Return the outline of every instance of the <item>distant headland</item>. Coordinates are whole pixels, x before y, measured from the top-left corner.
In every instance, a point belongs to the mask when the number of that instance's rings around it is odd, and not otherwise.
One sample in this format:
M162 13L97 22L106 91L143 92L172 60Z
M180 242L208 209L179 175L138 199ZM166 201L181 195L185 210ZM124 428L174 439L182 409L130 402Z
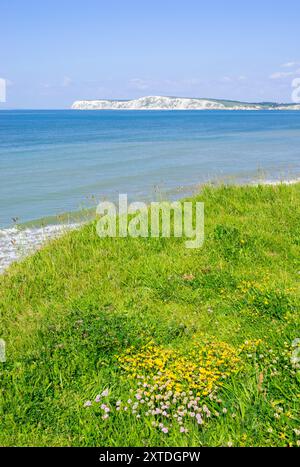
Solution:
M300 104L272 103L273 102L249 103L237 101L215 99L197 98L168 97L162 96L147 96L136 99L128 100L112 100L108 99L86 100L78 100L73 103L71 108L77 110L300 110Z

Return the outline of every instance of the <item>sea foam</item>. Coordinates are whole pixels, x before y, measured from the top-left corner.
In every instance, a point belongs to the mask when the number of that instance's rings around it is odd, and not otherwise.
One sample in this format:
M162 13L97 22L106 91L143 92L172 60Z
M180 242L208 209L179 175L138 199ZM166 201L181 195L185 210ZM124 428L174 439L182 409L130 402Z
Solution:
M81 224L66 224L62 225L49 225L44 227L32 228L25 228L25 229L16 227L8 228L0 230L0 273L2 273L12 262L20 260L38 250L43 245L52 239L57 238L70 230L78 228Z

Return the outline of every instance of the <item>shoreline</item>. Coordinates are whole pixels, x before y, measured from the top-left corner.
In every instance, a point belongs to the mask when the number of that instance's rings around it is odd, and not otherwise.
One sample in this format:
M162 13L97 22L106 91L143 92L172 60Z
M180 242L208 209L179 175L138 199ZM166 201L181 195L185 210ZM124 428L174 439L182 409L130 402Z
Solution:
M0 229L0 274L4 273L7 268L13 263L22 260L28 256L33 254L41 248L48 242L57 238L72 230L78 229L87 222L92 220L93 216L83 219L82 215L81 220L69 222L59 223L57 217L57 223L41 224L44 218L40 220L41 226L38 225L39 220L32 221L22 225ZM237 184L229 183L226 185L245 186L251 187L264 186L292 185L300 183L300 177L295 179L278 181L267 180L263 181ZM210 185L213 183L209 182L197 186L199 191L206 185ZM47 218L55 220L54 215ZM75 211L73 214L75 216L79 213Z
M151 95L152 96L145 96L134 99L127 99L123 100L117 99L107 99L75 100L71 106L71 110L154 110L158 111L169 110L190 110L194 111L201 110L226 110L235 111L239 110L246 111L276 110L281 111L300 110L300 106L297 102L289 103L278 103L274 102L266 103L255 103L229 100L225 99L218 99L204 98Z
M51 225L39 227L20 229L18 227L14 227L6 229L0 229L0 275L13 263L21 260L37 251L49 241L57 238L71 230L78 228L83 224L77 223L79 224L73 224Z
M296 178L296 179L280 181L265 180L267 181L263 182L255 183L257 182L242 184L240 185L242 186L255 186L264 185L269 186L288 185L293 185L299 183L300 183L300 178Z
M300 183L271 186L206 185L191 201L205 203L205 242L202 248L186 248L186 235L180 238L115 238L99 239L93 222L50 243L35 255L9 268L0 278L0 306L2 313L2 338L7 344L7 361L3 373L3 387L14 390L5 392L7 408L0 437L2 445L53 445L91 446L96 445L131 446L146 438L148 446L171 444L223 445L228 442L235 446L295 445L299 408L291 394L297 394L300 364L297 358L299 320L299 250L298 231ZM163 420L169 433L156 430L162 415L161 398L169 401ZM183 418L188 437L181 430L176 413ZM45 422L45 431L39 425L41 413ZM195 414L201 412L201 423L200 430ZM290 438L280 438L283 428ZM83 437L77 426L86 426ZM254 417L258 410L267 417ZM279 392L282 399L275 407ZM270 439L270 427L275 436ZM143 399L145 404L133 402Z

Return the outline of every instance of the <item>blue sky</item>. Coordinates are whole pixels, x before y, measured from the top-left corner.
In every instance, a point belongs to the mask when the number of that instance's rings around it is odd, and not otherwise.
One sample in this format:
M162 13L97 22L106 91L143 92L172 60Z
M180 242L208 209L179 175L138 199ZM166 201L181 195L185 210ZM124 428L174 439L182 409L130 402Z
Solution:
M111 98L133 98L145 95L169 95L223 98L252 101L291 101L292 80L300 74L300 0L273 1L269 0L159 0L87 0L83 1L73 0L1 0L0 9L1 18L0 41L0 78L7 79L7 103L0 103L0 108L67 108L76 99Z

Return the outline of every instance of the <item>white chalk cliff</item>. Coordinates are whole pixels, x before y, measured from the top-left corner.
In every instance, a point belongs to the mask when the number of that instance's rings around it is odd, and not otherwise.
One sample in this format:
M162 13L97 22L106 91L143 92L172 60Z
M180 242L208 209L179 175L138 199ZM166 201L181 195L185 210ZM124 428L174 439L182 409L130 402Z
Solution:
M168 97L160 96L149 96L136 99L128 100L108 100L104 99L98 100L78 100L73 103L71 108L77 110L300 110L300 104L287 104L265 103L246 103L235 101L195 98Z

